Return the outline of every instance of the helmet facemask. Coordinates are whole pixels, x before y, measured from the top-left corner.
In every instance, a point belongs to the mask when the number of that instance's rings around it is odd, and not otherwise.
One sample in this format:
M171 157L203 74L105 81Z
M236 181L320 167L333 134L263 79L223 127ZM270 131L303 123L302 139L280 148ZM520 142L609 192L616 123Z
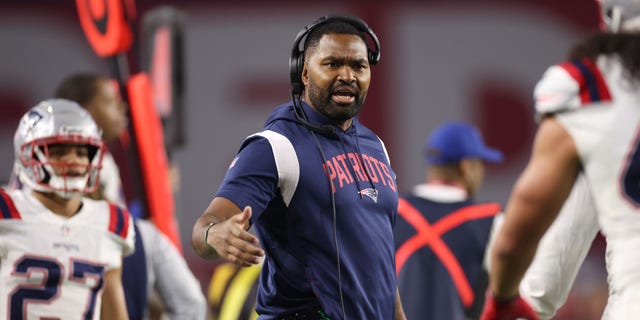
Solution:
M32 189L43 192L54 192L64 198L76 197L97 191L102 160L104 153L104 146L98 141L93 141L79 137L58 137L51 139L36 140L22 146L20 153L20 165L25 169L20 171L22 180ZM49 152L50 146L65 144L77 145L88 149L88 163L71 163L52 160Z

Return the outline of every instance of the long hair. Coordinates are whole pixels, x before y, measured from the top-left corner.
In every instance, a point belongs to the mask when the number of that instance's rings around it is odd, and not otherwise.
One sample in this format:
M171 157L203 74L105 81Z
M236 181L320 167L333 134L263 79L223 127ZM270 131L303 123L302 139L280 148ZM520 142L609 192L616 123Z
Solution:
M616 55L620 58L621 62L627 73L632 80L640 82L640 34L636 33L606 33L602 32L594 35L573 47L569 52L568 59L573 60L585 57L595 60L599 55Z

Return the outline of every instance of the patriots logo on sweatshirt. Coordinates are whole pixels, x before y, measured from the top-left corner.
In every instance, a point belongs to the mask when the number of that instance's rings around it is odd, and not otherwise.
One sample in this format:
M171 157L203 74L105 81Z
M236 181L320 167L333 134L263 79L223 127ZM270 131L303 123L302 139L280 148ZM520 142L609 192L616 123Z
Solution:
M374 203L377 203L378 195L378 190L376 189L371 188L367 188L358 192L361 197L363 196L363 195L368 197L374 201Z

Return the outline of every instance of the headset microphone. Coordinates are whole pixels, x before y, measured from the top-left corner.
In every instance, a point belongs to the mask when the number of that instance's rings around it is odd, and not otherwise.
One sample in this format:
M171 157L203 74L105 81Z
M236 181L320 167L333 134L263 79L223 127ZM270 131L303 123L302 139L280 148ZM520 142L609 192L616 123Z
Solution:
M301 104L300 96L293 93L292 89L293 110L298 122L311 131L328 137L334 139L338 139L339 137L331 125L316 125L312 123L308 120L306 115Z

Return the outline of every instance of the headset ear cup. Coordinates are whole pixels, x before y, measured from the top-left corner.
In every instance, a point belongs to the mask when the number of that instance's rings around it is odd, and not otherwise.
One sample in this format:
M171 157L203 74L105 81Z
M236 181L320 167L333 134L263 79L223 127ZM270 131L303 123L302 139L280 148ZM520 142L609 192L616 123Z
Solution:
M292 54L289 60L289 68L290 82L294 93L297 93L296 90L298 86L297 75L297 56L295 52L292 52Z
M302 52L298 55L296 64L297 68L297 75L298 81L301 87L304 87L304 84L302 80L302 74L304 67L304 52Z
M298 51L295 47L289 62L290 72L290 79L292 87L292 92L295 94L301 94L303 90L303 85L301 76L304 60L304 52Z

